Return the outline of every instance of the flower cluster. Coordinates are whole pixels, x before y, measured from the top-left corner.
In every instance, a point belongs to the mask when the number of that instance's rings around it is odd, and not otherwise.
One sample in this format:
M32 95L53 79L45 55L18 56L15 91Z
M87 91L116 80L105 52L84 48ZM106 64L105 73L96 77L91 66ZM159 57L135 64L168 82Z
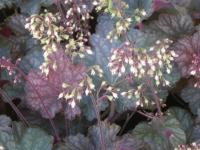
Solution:
M138 88L135 89L131 89L126 92L122 92L121 95L121 96L125 97L129 99L131 99L135 97L136 99L136 106L144 107L144 106L149 104L150 101L148 99L145 95L144 92L145 94L145 90L146 90L144 85L142 84L136 87ZM155 104L152 100L152 105L153 105Z
M64 49L67 55L71 57L79 56L80 57L84 57L84 53L92 54L90 47L86 45L89 35L90 35L89 30L87 26L89 22L87 22L90 17L89 12L87 12L87 5L83 4L81 5L82 7L77 6L76 3L81 4L79 3L74 1L65 1L66 5L70 5L70 9L67 11L65 20L63 26L62 23L63 23L62 18L60 13L56 13L54 14L46 11L43 13L39 15L33 15L29 18L27 20L28 23L24 27L29 30L33 36L34 38L39 39L42 45L43 45L44 55L45 61L41 67L42 71L43 70L47 75L49 71L49 68L47 68L49 60L48 61L48 56L53 52L57 51L59 49ZM75 7L71 7L72 4Z
M99 11L103 9L104 9L105 12L109 12L112 16L112 17L116 17L121 18L124 16L124 10L128 8L129 7L124 1L120 0L113 1L101 0L96 0L93 2L93 6L94 5L96 6L96 10Z
M66 99L67 100L72 99L81 100L83 91L84 88L84 92L87 97L95 88L95 84L94 86L92 79L88 76L86 75L83 79L79 81L77 85L69 85L68 83L64 83L62 84L63 92L59 94L59 99L62 98Z
M172 48L174 50L175 50L177 56L175 60L181 70L182 76L185 77L190 77L188 76L192 75L200 79L200 35L198 32L193 35L194 36L189 36L179 40L177 43L176 42ZM196 86L199 86L200 84L199 80L196 84Z
M118 37L119 37L123 34L127 32L131 24L132 20L131 18L123 18L119 19L115 25L115 28L110 32L109 33L107 37L107 40L108 38L111 42L112 40L113 39L118 39Z
M172 62L176 56L175 51L168 51L169 45L171 44L171 40L165 39L161 41L156 41L155 45L147 49L141 49L135 48L131 43L127 42L123 43L120 47L113 49L111 55L110 60L108 65L112 74L115 75L125 77L128 75L132 77L135 83L136 87L127 91L121 92L121 96L125 97L129 99L136 99L136 105L143 107L151 107L156 104L152 99L162 100L156 95L159 93L159 90L154 89L154 84L160 87L165 86L169 86L170 82L165 77L163 74L170 74L172 67Z
M116 25L115 23L115 28L108 34L107 38L112 41L113 38L116 39L128 30L130 26L132 21L131 17L127 16L125 12L126 8L127 10L129 6L123 1L121 0L113 1L97 0L99 1L95 1L92 3L96 6L96 10L98 11L102 9L104 9L104 11L111 14L111 16L116 18L117 20Z
M13 83L16 83L21 81L21 73L20 75L19 71L22 71L18 69L18 65L20 61L20 59L18 59L15 63L14 65L11 61L11 59L7 59L4 57L3 56L0 60L0 69L3 68L7 69L5 70L8 71L9 76L11 76L15 79L13 79Z
M68 40L69 38L70 37L66 35L63 27L58 25L60 19L60 15L58 13L54 14L49 12L45 12L45 13L38 15L33 15L29 18L27 20L28 23L25 26L25 28L29 30L33 36L35 38L40 40L42 45L43 45L44 55L45 59L47 59L49 54L50 54L53 52L57 51L59 44L62 40Z
M135 9L133 13L134 14L129 15L127 14L119 15L121 16L117 18L117 23L116 21L114 29L110 32L109 33L107 37L107 39L108 39L112 42L113 39L117 40L120 36L125 35L126 35L126 34L130 27L136 25L137 23L141 23L142 19L144 19L144 16L145 18L147 14L145 10L137 9Z
M200 148L200 144L198 144L194 142L192 144L188 145L180 145L176 148L174 149L177 150L199 150Z
M78 36L82 36L82 40L86 41L88 40L86 37L90 35L90 34L88 31L88 20L91 19L90 12L91 12L93 7L92 4L88 4L86 0L66 0L64 1L67 8L69 8L66 13L65 16L65 20L64 22L67 32L71 34L72 35L75 33L77 33L76 38L81 38ZM84 38L83 36L85 36L85 38Z
M64 26L67 33L72 37L69 42L65 47L69 50L76 51L79 49L79 53L78 53L82 58L85 51L89 53L91 53L91 52L90 48L86 46L86 42L87 43L90 36L89 27L89 20L93 18L91 16L90 14L93 8L93 5L91 1L85 0L64 0L65 4L64 7L69 8L66 10L64 21Z
M127 42L120 47L112 50L112 54L108 66L109 66L112 73L112 74L120 76L125 73L126 73L126 70L129 70L134 77L140 79L138 78L143 78L146 76L148 76L155 79L156 83L156 85L161 85L159 84L163 83L163 85L169 85L169 81L165 80L163 77L163 71L165 71L169 74L171 71L172 67L171 63L174 59L174 55L175 55L173 51L167 51L168 45L170 43L172 43L167 39L166 39L162 41L157 41L154 47L152 47L148 50L140 50L132 47L132 45L128 42Z

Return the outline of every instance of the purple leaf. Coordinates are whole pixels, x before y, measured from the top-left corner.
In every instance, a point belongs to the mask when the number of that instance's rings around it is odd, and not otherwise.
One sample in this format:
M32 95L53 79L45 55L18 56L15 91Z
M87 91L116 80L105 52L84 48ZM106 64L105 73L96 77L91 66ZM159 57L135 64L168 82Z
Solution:
M77 64L73 64L63 51L59 50L59 51L55 52L50 55L49 56L49 72L47 76L40 71L38 70L31 70L28 75L28 80L31 81L26 83L27 102L29 106L35 110L40 112L44 118L52 118L56 115L55 114L61 111L62 106L61 104L62 100L58 100L58 95L64 91L66 92L70 92L79 85L80 81L86 76L86 69L83 65ZM71 120L74 116L81 114L79 109L77 105L73 111L68 108L65 109L65 112ZM63 89L62 86L63 83L67 83L71 87ZM73 101L72 100L68 100L67 102L66 100L62 102L66 102L68 106L68 104ZM47 111L48 108L48 113Z
M181 70L182 75L183 77L187 77L191 75L193 75L197 77L198 78L200 78L200 57L200 34L198 33L196 33L192 36L188 36L184 38L179 40L178 42L174 44L173 48L176 52L178 56L175 60ZM198 86L199 84L199 80L196 85Z

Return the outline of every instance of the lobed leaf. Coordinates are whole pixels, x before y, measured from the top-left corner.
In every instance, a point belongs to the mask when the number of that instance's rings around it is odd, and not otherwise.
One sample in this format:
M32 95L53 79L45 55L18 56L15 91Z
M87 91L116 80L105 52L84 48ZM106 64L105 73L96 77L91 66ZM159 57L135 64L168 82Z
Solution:
M0 132L10 133L11 131L11 126L10 128L11 122L11 120L8 116L4 115L0 115Z
M194 125L193 119L191 115L188 111L178 107L170 107L172 108L168 109L167 113L171 116L175 117L180 123L181 128L184 130L187 136L187 140L188 138L189 137L190 137L192 131L193 123Z
M13 0L0 0L0 9L7 8L5 7L10 7L17 1Z
M158 20L153 21L148 27L158 34L163 34L168 37L174 39L176 39L185 35L192 33L192 32L194 29L192 18L188 15L176 14L161 14L158 19Z
M61 102L61 101L57 99L59 98L59 94L63 92L62 83L66 83L70 85L74 88L78 86L80 82L81 81L82 81L86 74L86 69L83 65L77 64L73 64L61 49L59 51L52 53L49 57L49 72L47 76L39 71L35 70L31 70L28 75L28 80L32 82L27 82L26 85L26 96L28 105L35 110L39 111L42 115L43 117L48 118L52 118L60 111L62 107ZM73 117L72 116L80 114L80 112L75 111L71 111L68 109L65 110L69 118ZM65 89L69 91L72 89ZM47 111L48 108L48 113Z
M42 150L40 149L47 150L51 150L53 142L53 138L40 129L36 128L26 128L28 129L18 130L13 129L13 132L9 134L1 131L0 134L0 142L1 148L8 150ZM18 127L16 128L22 128L22 126L18 124L17 125ZM19 133L16 132L20 131L19 132Z
M172 149L176 147L181 144L184 144L186 141L186 137L184 132L181 128L180 124L177 119L176 119L172 117L165 117L161 118L154 118L151 122L147 123L145 122L138 124L132 132L132 135L137 139L141 140L150 147L151 150L155 150L153 149L160 150L165 150Z
M190 85L188 86L182 90L181 95L182 99L187 103L189 103L190 111L191 109L192 113L197 114L198 110L200 107L200 89L192 86Z
M175 59L175 61L180 69L183 77L187 77L191 75L193 75L197 77L198 78L200 77L200 73L199 69L200 63L199 59L200 43L200 34L197 32L191 36L187 36L177 41L172 48L175 52L176 52L177 56Z
M130 134L126 134L121 137L117 137L117 134L120 128L116 125L115 124L109 125L108 123L104 122L102 122L102 127L103 137L105 140L104 147L105 145L106 150L146 150L146 148L142 142L137 140L132 136ZM69 136L65 138L64 143L57 145L55 149L58 150L67 150L65 149L74 150L99 150L101 145L100 146L100 142L99 135L100 137L99 127L96 125L95 125L91 127L90 126L87 137L81 134L78 134L73 136Z

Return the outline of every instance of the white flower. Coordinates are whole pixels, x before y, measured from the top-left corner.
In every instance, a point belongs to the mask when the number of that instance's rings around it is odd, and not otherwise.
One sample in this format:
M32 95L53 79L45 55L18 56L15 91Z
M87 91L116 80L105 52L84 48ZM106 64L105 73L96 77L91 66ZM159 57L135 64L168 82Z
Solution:
M73 108L75 108L76 104L74 100L73 99L70 103L69 101L69 105Z
M191 75L195 75L196 73L195 69L194 71L193 69L190 73Z
M85 51L90 55L94 54L93 53L92 50L88 49Z
M122 91L121 96L125 96L127 93L128 92L123 92Z
M114 98L118 98L118 94L113 92L112 93L112 94Z
M87 97L90 92L88 88L86 88L85 93Z
M121 68L121 72L124 73L125 71L125 69L124 64Z
M136 106L139 106L140 104L140 102L138 100L136 103Z
M92 68L91 73L91 75L94 76L96 74L94 70Z
M58 99L60 99L64 97L64 93L60 93L58 97Z
M99 2L95 1L92 3L94 6L98 5L98 3Z

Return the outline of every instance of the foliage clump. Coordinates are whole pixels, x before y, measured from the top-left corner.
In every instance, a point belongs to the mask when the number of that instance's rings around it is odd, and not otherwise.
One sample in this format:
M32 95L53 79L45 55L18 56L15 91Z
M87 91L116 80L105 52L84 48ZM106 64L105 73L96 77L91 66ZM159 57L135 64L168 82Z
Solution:
M8 1L2 0L0 4L0 11L6 14L0 25L0 92L2 104L8 103L15 112L17 122L11 120L12 116L0 115L0 145L4 149L13 150L24 149L47 150L54 149L58 150L65 149L115 150L119 149L144 150L199 149L200 133L199 123L200 109L199 99L200 77L200 17L199 0L86 0L38 0L20 1L16 0ZM180 102L182 108L169 106L169 102L173 102L170 95ZM135 118L139 113L141 119L132 126L131 121L137 122ZM10 17L6 16L9 10L13 11ZM189 104L185 107L184 102Z

